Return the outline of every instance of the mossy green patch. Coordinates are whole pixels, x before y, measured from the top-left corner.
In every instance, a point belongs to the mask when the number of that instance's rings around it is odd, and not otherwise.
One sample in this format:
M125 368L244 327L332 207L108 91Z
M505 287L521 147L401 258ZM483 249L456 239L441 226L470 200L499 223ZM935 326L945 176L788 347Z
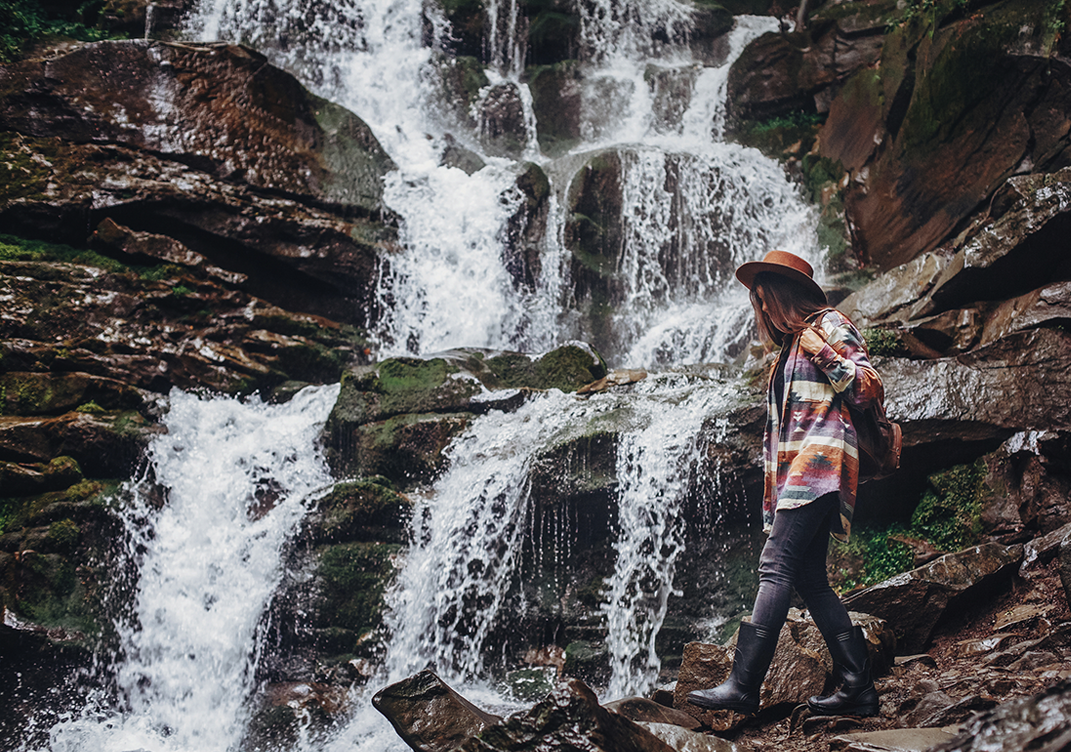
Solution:
M911 531L930 541L941 550L957 551L977 543L982 531L981 508L986 470L985 463L980 460L972 464L958 466L930 476L929 486L911 518Z
M354 540L383 538L384 529L392 529L401 533L405 530L411 506L408 499L382 483L368 480L336 484L333 490L318 503L323 512L322 531L332 540Z
M329 546L319 552L316 574L320 587L319 615L322 626L348 629L359 635L378 627L382 621L383 593L393 576L394 567L390 560L402 550L401 545L359 542Z
M147 266L127 264L89 249L73 247L65 244L25 238L7 234L0 234L0 261L61 262L93 267L117 274L131 274L147 281L157 281L174 275L180 269L174 265L164 264ZM0 181L3 177L4 163L0 160ZM0 134L0 150L4 136L9 134ZM191 292L186 288L182 288L185 293Z
M77 575L75 564L68 558L59 554L48 554L31 551L22 551L15 566L15 575L19 586L8 596L13 600L11 604L18 613L38 624L48 627L56 627L82 635L91 635L99 632L99 627L90 611L86 589Z
M896 331L878 328L867 328L862 333L867 346L868 353L872 356L892 356L902 354L904 347L901 336Z
M930 543L940 551L955 552L979 543L982 531L981 510L985 493L986 466L982 459L971 464L961 465L933 474L908 524L899 522L877 527L856 527L848 543L832 542L831 557L836 562L835 569L843 574L838 587L842 590L871 585L913 568L914 555L911 548L893 537L911 538Z
M64 5L50 4L48 11L36 0L0 0L0 63L12 61L33 42L49 38L66 38L82 41L97 41L109 38L127 38L126 33L112 34L95 26L99 19L101 3L94 0L87 0L79 6L71 6L72 10L76 7L76 12L64 14Z
M568 392L604 376L607 371L606 364L600 356L585 348L577 345L564 345L536 359L518 353L508 353L485 359L486 368L494 375L497 383L506 388L558 389Z
M744 145L755 147L771 158L782 160L811 152L822 123L825 118L820 114L798 111L761 121L753 120L741 122L734 130L735 140Z
M77 545L81 536L81 530L75 522L69 519L63 519L49 524L48 540L54 551L62 553L70 553Z
M853 530L851 539L846 543L832 539L830 557L840 577L836 585L842 592L878 583L913 567L913 553L908 546L890 537L905 534L905 528L901 523L873 528L858 527Z
M899 147L915 160L920 160L937 148L964 133L990 127L1000 102L992 102L992 83L1002 78L1002 69L1013 64L1006 53L1031 36L1043 36L1048 11L1051 6L1050 0L1007 0L987 10L984 20L967 22L934 34L944 17L953 11L952 4L962 4L962 0L921 0L928 9L915 24L922 38L918 45L917 64L924 74L918 78L901 130Z

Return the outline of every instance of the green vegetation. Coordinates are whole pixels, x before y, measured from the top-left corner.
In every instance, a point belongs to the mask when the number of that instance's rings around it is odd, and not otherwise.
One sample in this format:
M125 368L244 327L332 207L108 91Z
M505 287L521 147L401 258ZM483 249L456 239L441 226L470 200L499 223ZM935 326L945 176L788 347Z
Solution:
M838 585L842 591L871 585L913 568L914 557L911 547L894 538L912 539L932 544L935 549L945 552L960 551L979 542L981 535L981 500L985 492L986 466L981 459L972 464L956 466L929 476L929 484L907 525L900 522L878 527L854 529L849 543L833 542L829 558L846 574Z
M64 244L24 238L7 234L0 234L0 261L39 262L52 262L69 263L96 267L111 273L119 274L130 273L146 281L159 281L173 276L181 271L180 267L170 264L147 266L126 264L118 260L89 249L77 248ZM173 290L175 295L189 294L190 290L178 284Z
M357 638L379 626L383 607L382 596L395 571L390 559L401 550L401 545L359 542L330 546L320 552L317 574L321 584L321 597L320 610L322 621L350 634L349 652L355 651Z
M76 11L77 20L69 18L57 18L50 14L35 0L0 0L0 63L13 61L31 43L50 37L71 38L81 41L96 41L117 36L93 27L103 6L103 0L87 0Z
M862 332L870 356L890 356L902 352L903 346L900 336L897 332L888 329L868 328Z
M980 501L984 488L986 467L980 459L975 464L958 466L929 477L930 487L925 492L911 519L911 533L931 542L938 548L947 551L956 551L975 544L979 539L982 528L980 514Z
M756 148L772 158L782 160L810 152L813 147L818 132L825 119L824 115L799 111L761 121L745 121L736 128L736 140L742 144Z
M973 0L907 0L903 10L898 19L890 23L890 31L897 26L902 27L921 24L928 26L930 37L944 18L952 13L967 9Z

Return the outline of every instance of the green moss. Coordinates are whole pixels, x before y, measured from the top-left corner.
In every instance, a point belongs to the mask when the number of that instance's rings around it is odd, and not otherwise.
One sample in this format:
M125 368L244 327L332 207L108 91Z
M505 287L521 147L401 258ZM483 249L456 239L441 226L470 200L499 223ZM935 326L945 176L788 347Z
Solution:
M980 460L972 464L958 466L929 477L930 488L924 493L911 518L911 532L930 541L941 550L957 551L977 543L982 532L981 507L986 469L984 462Z
M319 506L323 511L323 532L333 540L383 539L385 527L401 531L405 527L411 506L408 500L383 483L390 483L383 477L382 482L364 481L337 484L332 491L319 502Z
M82 4L74 16L58 17L46 11L37 0L0 0L0 63L13 60L33 42L50 37L69 38L81 41L97 41L108 38L126 38L126 34L110 34L94 26L99 17L99 4L91 1Z
M70 519L64 519L50 524L47 539L53 550L63 553L70 553L77 545L81 536L80 527Z
M918 67L926 72L917 81L899 138L900 148L917 160L959 135L980 128L988 128L997 114L990 96L993 81L1001 79L1001 69L1010 64L1006 50L1016 47L1027 33L1043 34L1051 3L1046 0L1024 0L1000 3L986 12L985 19L945 31L935 38L934 31L946 16L966 5L962 0L923 0L907 7L920 9L911 18L913 33L924 38L918 47Z
M857 527L848 543L833 542L831 549L832 569L844 574L838 586L843 591L874 584L913 568L914 556L910 546L890 538L899 536L928 542L940 551L955 552L979 543L982 534L981 507L985 492L986 466L981 459L972 464L956 466L930 476L929 486L924 492L908 524L898 523L875 528Z
M115 272L129 271L129 267L115 260L90 250L74 248L68 245L28 239L0 233L0 261L51 261L73 263L96 267Z
M320 552L316 575L321 589L320 617L324 627L344 628L360 635L378 627L382 620L383 594L395 571L390 559L402 549L400 545L376 543L348 543L328 547Z
M74 410L77 412L94 414L98 414L106 412L105 409L94 401L90 401L79 406Z
M34 622L46 627L57 627L79 635L96 634L100 630L90 611L85 587L77 576L74 565L66 556L23 551L18 566L20 586L14 597L14 607L17 612Z
M789 114L760 121L743 121L734 130L734 139L744 145L756 148L771 158L782 160L801 154L807 154L812 150L819 130L825 117L818 114L798 111Z
M836 571L842 576L837 586L842 592L878 583L913 568L913 552L907 545L895 540L890 540L891 536L905 534L905 527L900 524L874 528L855 528L848 543L832 540L830 558L836 563Z

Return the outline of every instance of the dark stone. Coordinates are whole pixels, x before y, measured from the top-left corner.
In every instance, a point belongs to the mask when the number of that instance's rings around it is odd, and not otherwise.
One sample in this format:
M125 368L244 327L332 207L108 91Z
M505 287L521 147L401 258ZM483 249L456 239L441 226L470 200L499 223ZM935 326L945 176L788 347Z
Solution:
M581 125L582 81L579 63L575 60L567 60L553 65L531 68L526 71L526 77L532 96L534 114L538 124L538 140L542 152L552 157L561 156L579 142Z
M995 543L988 543L941 557L920 568L898 575L881 583L850 594L844 598L845 605L852 610L868 613L886 620L896 633L900 651L909 653L919 652L926 647L935 627L947 609L965 604L984 596L994 585L1018 568L1024 548L1020 545L1006 547Z
M1054 329L1038 329L1012 335L992 344L952 358L922 361L886 358L879 365L886 389L888 414L903 426L905 446L952 439L977 440L984 438L1006 438L1017 431L1063 429L1071 424L1071 335Z
M1063 679L1044 691L1034 696L1010 701L969 719L954 738L931 748L931 752L1016 752L1027 749L1039 752L1056 752L1067 748L1071 741L1071 679Z
M446 139L447 145L442 154L440 164L446 166L459 168L471 176L487 165L479 155L461 145L451 136L447 135Z
M856 117L852 107L832 104L827 125L831 135L857 133L860 149L844 151L845 139L830 139L830 154L850 154L850 162L859 166L844 193L846 214L852 228L853 247L860 258L884 268L894 267L938 246L1022 164L1041 171L1065 166L1069 119L1052 113L1068 111L1070 69L1062 63L1047 62L1060 56L1045 28L1048 5L1040 0L1027 3L1005 1L988 6L984 18L968 14L934 29L929 23L906 25L887 37L876 74L882 81L884 127L877 130L870 153L865 156L865 134L874 118L870 110L858 130L849 121Z
M517 177L516 184L526 198L508 224L508 241L505 251L505 265L513 280L514 286L519 289L536 290L542 267L541 255L547 230L550 199L550 182L542 168L533 163L524 163L524 171Z
M405 742L417 752L452 752L486 728L499 721L499 717L482 711L449 687L430 670L424 670L414 676L379 690L372 698L372 705L386 717Z
M116 144L150 151L200 167L218 177L256 187L291 193L368 212L381 210L382 176L395 166L363 122L339 106L310 95L292 75L268 64L264 55L236 45L177 45L147 41L91 43L47 61L25 60L0 70L0 128L38 137L59 137L78 143Z
M509 82L492 86L484 92L479 104L479 128L480 140L486 154L490 156L520 159L527 145L528 136L523 104L516 84Z
M693 730L700 727L700 723L691 715L659 704L655 701L639 697L631 697L604 704L605 708L637 722L672 724Z
M581 752L671 752L672 748L633 721L600 706L593 692L581 681L574 679L559 684L552 694L526 712L515 714L497 724L489 726L458 747L458 752L554 752L565 749Z

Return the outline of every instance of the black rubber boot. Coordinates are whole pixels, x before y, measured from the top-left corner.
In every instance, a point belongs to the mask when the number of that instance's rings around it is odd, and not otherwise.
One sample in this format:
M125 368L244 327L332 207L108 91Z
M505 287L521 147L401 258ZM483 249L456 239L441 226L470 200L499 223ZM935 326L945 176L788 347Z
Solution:
M777 644L779 633L760 626L745 622L740 627L731 673L727 680L714 688L690 692L686 698L689 703L708 709L728 709L747 714L757 712L759 705L759 691L770 664Z
M809 698L807 705L815 715L845 715L869 717L877 715L879 710L879 699L870 674L870 663L866 640L861 627L855 625L851 630L834 636L832 640L827 643L836 666L840 671L842 686L833 694L825 697L817 696Z

